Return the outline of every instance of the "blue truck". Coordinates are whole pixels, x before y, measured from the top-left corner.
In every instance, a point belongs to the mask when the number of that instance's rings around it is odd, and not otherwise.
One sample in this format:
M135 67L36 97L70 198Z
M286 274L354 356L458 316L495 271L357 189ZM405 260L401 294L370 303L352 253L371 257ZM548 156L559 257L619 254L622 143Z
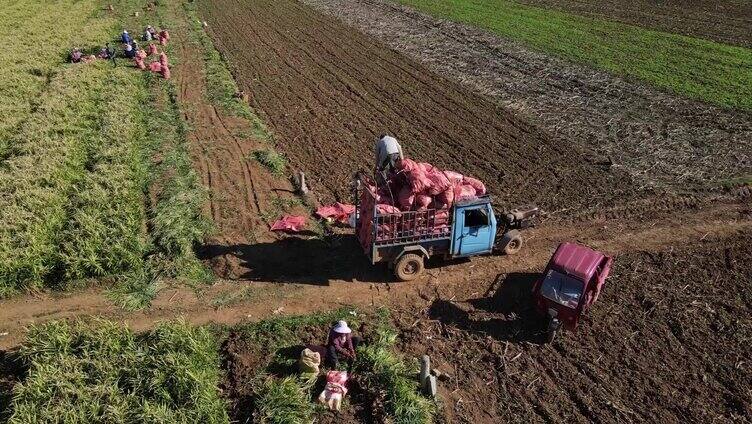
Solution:
M534 207L521 208L497 215L492 206L491 196L486 195L454 203L451 208L410 211L399 211L394 208L378 204L374 181L361 175L356 178L354 186L356 207L355 228L360 243L372 264L387 263L399 281L410 281L420 276L425 268L425 260L434 257L441 257L445 259L461 258L494 253L514 254L520 251L523 241L520 231L533 226L533 221L540 211Z

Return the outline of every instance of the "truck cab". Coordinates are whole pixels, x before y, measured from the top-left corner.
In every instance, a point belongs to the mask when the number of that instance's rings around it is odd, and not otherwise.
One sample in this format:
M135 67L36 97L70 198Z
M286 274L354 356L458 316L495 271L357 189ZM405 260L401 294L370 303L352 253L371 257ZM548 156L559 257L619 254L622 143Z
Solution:
M454 206L452 237L450 248L450 257L466 257L490 253L493 251L497 232L497 221L489 198L485 196L469 201L459 202Z

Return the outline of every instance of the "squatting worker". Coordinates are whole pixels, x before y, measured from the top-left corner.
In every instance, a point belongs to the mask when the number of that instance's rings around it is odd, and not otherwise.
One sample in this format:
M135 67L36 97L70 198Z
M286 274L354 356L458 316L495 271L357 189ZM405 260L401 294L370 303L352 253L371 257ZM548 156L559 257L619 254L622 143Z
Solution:
M326 362L331 366L336 369L341 361L351 362L356 359L355 348L360 344L361 340L359 337L353 337L352 332L346 321L338 321L330 331L327 342L326 349Z
M380 136L380 137L376 144L375 151L376 167L379 172L386 174L385 172L393 169L398 161L403 159L403 151L397 139L391 136L385 134Z

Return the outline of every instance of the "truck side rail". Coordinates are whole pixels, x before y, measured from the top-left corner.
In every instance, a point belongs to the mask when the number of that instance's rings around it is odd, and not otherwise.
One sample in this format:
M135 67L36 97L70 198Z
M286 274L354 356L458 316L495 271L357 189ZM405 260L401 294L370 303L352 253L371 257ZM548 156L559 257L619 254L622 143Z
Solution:
M451 212L447 209L425 209L427 210L409 211L386 214L376 214L373 219L373 226L375 230L374 245L379 246L415 243L431 240L451 238Z

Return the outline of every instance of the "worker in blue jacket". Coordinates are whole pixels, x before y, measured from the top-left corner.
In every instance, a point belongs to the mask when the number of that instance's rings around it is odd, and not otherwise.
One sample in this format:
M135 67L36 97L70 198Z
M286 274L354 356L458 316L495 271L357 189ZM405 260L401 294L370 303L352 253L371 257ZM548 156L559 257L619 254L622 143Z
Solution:
M127 30L123 30L121 37L122 43L127 44L131 44L132 39Z

